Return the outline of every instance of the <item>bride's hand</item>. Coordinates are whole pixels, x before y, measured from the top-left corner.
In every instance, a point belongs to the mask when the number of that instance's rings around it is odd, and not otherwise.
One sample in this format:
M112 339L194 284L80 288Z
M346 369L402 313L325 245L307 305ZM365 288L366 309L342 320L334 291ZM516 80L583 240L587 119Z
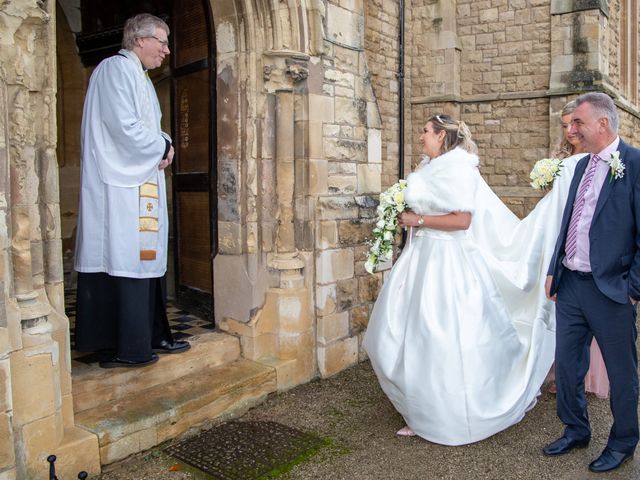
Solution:
M402 212L398 215L398 225L404 228L409 227L413 227L418 225L418 221L420 217L419 215L409 210Z

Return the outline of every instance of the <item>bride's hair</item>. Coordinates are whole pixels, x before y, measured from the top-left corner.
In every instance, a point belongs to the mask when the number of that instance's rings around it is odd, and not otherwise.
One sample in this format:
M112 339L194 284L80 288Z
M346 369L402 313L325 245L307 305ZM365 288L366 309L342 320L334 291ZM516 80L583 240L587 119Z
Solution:
M566 158L574 154L574 147L566 138L563 130L560 139L555 149L550 156L560 159ZM571 101L563 107L560 116L561 118L572 113L577 107L575 101Z
M427 121L432 123L434 132L438 133L443 130L446 133L442 147L443 154L459 146L470 153L477 153L478 149L471 137L471 133L467 125L462 121L457 121L447 115L434 115Z

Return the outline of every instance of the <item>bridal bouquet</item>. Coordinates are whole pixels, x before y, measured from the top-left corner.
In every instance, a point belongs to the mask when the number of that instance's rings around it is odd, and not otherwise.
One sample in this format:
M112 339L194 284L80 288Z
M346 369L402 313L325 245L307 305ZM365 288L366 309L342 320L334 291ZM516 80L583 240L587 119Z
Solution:
M545 158L536 162L530 174L530 178L532 181L530 185L535 189L544 190L548 189L555 178L560 175L560 171L563 165L561 159L551 158Z
M378 219L373 230L373 239L368 242L370 248L365 265L366 272L374 273L379 263L384 262L391 259L393 251L393 246L398 223L397 222L397 215L406 209L406 205L404 199L404 191L407 185L406 180L401 180L380 194L380 202L377 208Z

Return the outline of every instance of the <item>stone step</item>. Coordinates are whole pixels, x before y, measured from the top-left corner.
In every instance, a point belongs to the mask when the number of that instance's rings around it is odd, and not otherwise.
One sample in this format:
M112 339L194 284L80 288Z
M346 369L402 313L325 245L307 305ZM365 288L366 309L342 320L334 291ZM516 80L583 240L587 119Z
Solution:
M156 364L142 368L128 368L102 369L95 363L90 364L74 361L72 367L73 397L74 409L76 413L95 408L104 403L108 403L129 397L132 393L136 393L158 385L169 384L185 376L207 367L213 367L236 361L240 356L240 344L238 338L224 333L215 332L190 338L191 349L185 353L160 355L160 359Z
M109 464L178 436L192 427L219 417L229 418L240 415L264 399L268 394L276 391L276 372L274 368L250 360L241 359L221 366L209 366L164 384L131 394L124 398L76 414L76 424L98 435L101 464Z

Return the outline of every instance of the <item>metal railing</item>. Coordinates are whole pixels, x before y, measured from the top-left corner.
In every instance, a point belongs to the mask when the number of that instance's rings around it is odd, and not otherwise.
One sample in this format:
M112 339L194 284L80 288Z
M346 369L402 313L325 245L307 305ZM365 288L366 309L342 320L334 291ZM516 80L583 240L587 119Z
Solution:
M55 468L55 462L57 458L56 455L49 455L47 458L47 462L49 462L49 480L59 480L56 475ZM85 470L78 473L77 478L81 480L84 480L88 478L88 474Z

